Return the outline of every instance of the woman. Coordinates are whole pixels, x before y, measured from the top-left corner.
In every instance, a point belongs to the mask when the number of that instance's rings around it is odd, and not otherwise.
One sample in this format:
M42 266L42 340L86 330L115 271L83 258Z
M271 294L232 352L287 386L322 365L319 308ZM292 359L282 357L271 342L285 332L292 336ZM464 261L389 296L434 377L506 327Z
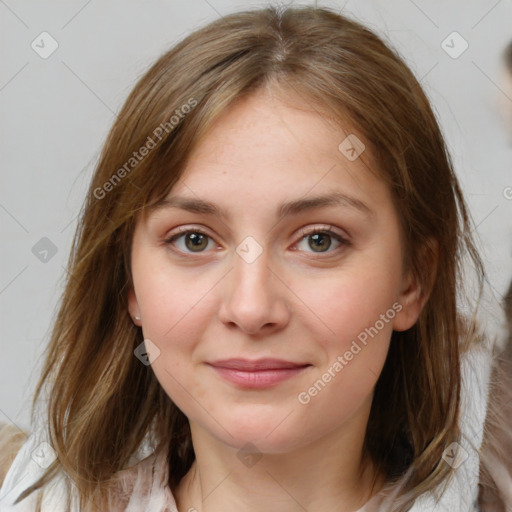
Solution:
M457 296L463 289L461 268L468 257L482 283L483 269L473 244L466 206L434 114L419 84L400 57L368 29L327 9L305 8L281 11L271 8L229 15L195 32L160 58L134 88L111 130L90 187L69 263L69 278L34 401L36 411L45 389L49 401L35 414L33 434L20 451L0 491L0 504L7 510L76 510L258 510L278 505L280 510L433 510L439 494L449 486L440 501L470 510L477 499L478 436L469 440L461 434L461 417L482 425L485 407L461 406L462 369L473 386L485 385L485 355L474 332L475 315L461 317ZM464 396L473 398L468 384Z

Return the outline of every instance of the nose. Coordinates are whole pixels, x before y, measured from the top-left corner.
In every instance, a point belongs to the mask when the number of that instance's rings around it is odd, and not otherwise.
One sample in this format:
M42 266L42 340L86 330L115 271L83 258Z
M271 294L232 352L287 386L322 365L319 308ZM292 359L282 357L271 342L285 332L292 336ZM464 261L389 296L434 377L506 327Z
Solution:
M253 335L263 334L267 335L283 328L289 323L290 315L287 298L289 291L276 270L270 268L268 259L265 251L254 261L249 263L237 254L234 255L234 268L223 281L223 298L219 313L220 320L231 328L236 326L245 333Z

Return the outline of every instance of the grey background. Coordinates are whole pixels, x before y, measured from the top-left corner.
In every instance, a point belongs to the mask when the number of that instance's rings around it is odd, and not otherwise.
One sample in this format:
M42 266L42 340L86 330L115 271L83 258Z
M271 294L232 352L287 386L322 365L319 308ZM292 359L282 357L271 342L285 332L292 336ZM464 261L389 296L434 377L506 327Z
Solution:
M0 147L1 151L0 196L0 233L2 244L0 267L0 421L10 421L28 430L30 401L62 289L65 267L78 213L103 142L125 98L137 80L159 55L197 27L235 10L263 5L267 2L219 0L115 1L43 1L0 0ZM512 112L512 89L507 89L500 58L503 48L512 38L512 0L433 1L419 0L317 2L343 11L382 34L404 55L434 104L468 200L480 240L492 287L499 301L512 275L512 199L505 199L504 190L512 185L512 134L506 131L505 110ZM467 50L455 60L440 45L455 30L470 44ZM58 49L45 60L30 47L45 30L58 42ZM49 238L57 253L37 256L37 249L45 248Z

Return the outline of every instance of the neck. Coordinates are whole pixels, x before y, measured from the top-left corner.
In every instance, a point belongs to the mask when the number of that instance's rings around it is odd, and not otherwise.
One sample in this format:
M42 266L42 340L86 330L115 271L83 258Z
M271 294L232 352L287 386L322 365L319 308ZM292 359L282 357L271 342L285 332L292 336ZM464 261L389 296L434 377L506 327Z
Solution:
M228 512L243 510L254 512L268 512L277 508L282 512L303 512L307 510L336 510L340 512L356 512L383 486L384 479L370 462L363 463L361 435L348 435L335 431L315 442L286 453L263 453L247 459L247 464L241 463L238 450L216 440L196 425L191 423L192 437L196 459L189 471L173 491L179 511L215 512L219 511Z

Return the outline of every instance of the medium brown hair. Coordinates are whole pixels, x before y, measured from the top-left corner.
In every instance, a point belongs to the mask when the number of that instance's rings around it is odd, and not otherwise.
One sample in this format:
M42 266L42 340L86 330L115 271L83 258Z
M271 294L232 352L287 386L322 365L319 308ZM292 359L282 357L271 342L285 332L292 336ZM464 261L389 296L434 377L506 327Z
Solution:
M489 390L489 399L481 451L479 494L479 504L485 512L510 512L512 508L512 281L504 298L503 303L506 320L506 336L504 348L497 347L490 377Z
M510 41L508 45L506 47L503 53L503 58L505 63L506 69L507 67L508 72L512 74L512 41Z
M337 122L342 130L351 125L360 134L378 166L376 171L389 185L401 224L405 268L416 275L428 299L416 324L406 332L393 332L387 360L376 386L364 447L365 454L394 482L408 470L395 509L407 510L417 496L447 479L450 468L442 459L443 449L459 438L460 350L464 338L457 312L457 295L464 255L470 257L480 277L484 271L472 241L468 213L439 126L421 86L399 55L370 30L328 9L307 7L282 10L271 8L230 14L196 31L158 59L136 85L123 106L107 138L80 217L68 264L68 278L33 404L47 388L49 438L58 458L38 482L22 494L22 498L53 478L62 469L80 491L81 508L123 468L148 432L168 449L171 487L187 473L194 459L187 419L166 394L149 366L142 365L133 351L143 341L142 330L133 324L127 309L127 292L131 289L130 252L134 226L138 216L164 198L180 177L191 152L220 115L234 102L265 86L292 92L304 105ZM125 166L159 126L167 128L158 144L141 160ZM195 105L173 125L170 119L193 99Z

